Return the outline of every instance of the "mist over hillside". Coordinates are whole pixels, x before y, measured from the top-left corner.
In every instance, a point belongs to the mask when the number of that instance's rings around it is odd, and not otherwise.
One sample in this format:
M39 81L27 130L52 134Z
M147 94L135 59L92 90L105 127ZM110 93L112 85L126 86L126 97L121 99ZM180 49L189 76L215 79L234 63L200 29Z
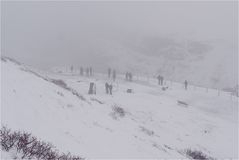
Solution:
M84 41L84 45L76 44L72 44L69 47L68 53L66 57L62 55L52 56L49 57L44 60L45 64L45 69L50 69L59 67L68 68L72 65L78 68L81 66L92 66L97 72L106 72L108 67L116 68L117 72L123 73L127 71L131 71L136 75L142 75L155 76L158 74L164 75L166 79L182 82L186 79L192 84L214 88L224 88L236 86L238 77L237 63L238 63L236 54L230 46L226 42L214 41L209 41L185 39L179 39L174 37L156 36L132 36L122 37L95 37ZM53 61L60 60L52 65ZM76 52L71 48L77 48ZM78 55L82 53L82 57ZM31 64L31 63L25 61L26 63ZM32 62L36 65L35 61ZM37 66L41 68L43 66Z
M143 74L151 77L161 73L166 79L182 82L186 79L191 83L197 85L201 85L213 88L222 88L233 87L237 85L238 77L238 36L238 17L237 13L238 9L236 2L147 2L65 2L2 2L1 53L5 56L11 57L30 65L41 68L49 69L61 67L66 68L72 65L76 67L85 66L92 66L96 72L106 72L108 66L117 69L117 72L122 72L130 71L134 74Z
M152 77L159 74L163 75L166 79L175 81L182 82L186 79L191 83L195 85L204 86L212 88L224 88L236 86L238 75L236 54L230 44L221 40L200 40L185 38L180 38L176 36L142 36L129 34L127 35L122 35L103 37L105 36L96 37L84 42L84 47L78 51L80 53L85 53L84 57L78 58L69 52L69 56L75 57L73 61L69 61L67 65L62 65L51 67L54 68L68 68L72 65L79 69L81 67L93 66L94 70L98 72L106 72L108 67L115 68L120 73L125 73L126 71L130 71L137 75L143 75Z
M104 48L105 50L107 62L111 66L116 67L117 69L125 71L130 70L137 74L144 74L152 76L159 74L164 75L166 79L182 82L186 79L196 85L201 85L209 87L217 88L232 87L236 85L238 76L236 52L235 52L228 42L217 40L199 40L165 36L147 36L142 37L136 36L138 37L124 37L123 40L115 40L113 45L110 45L104 44L110 48ZM112 41L108 41L108 44L112 44ZM113 52L114 56L110 59ZM113 46L113 48L109 47Z

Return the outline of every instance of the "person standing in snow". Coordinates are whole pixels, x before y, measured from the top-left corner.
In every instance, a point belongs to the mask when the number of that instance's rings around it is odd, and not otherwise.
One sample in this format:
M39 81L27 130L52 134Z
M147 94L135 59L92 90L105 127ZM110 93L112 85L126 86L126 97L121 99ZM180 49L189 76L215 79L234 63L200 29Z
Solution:
M71 72L73 72L73 66L71 66Z
M128 76L129 76L129 81L132 81L132 73L130 72Z
M112 77L111 76L111 68L108 68L108 78Z
M96 84L92 82L91 81L89 88L88 94L96 94Z
M163 85L164 78L165 77L161 76L161 85Z
M125 75L126 81L128 81L128 73L127 71Z
M188 82L186 79L184 82L185 90L187 90Z
M109 94L109 85L106 81L105 86L106 94Z
M108 86L109 90L109 94L112 95L113 85L111 84Z
M159 74L157 77L158 81L158 85L162 84L161 83L161 76Z
M86 71L86 76L89 77L89 68L87 66Z
M80 75L83 76L84 75L84 71L83 67L80 67Z
M107 81L105 84L106 94L108 94L112 95L113 85L108 83Z
M92 67L90 67L89 72L90 76L93 76L93 72Z
M113 70L112 77L113 77L113 81L115 81L116 77L116 72L117 71Z

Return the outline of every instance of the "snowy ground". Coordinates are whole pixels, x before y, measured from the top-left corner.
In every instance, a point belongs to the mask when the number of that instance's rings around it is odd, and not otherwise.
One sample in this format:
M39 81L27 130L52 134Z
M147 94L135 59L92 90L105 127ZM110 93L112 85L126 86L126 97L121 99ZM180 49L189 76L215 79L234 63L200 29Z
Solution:
M160 88L154 80L143 79L132 82L126 82L123 78L118 78L114 85L113 96L105 95L104 82L109 81L105 75L98 74L92 78L81 77L77 75L52 73L34 70L34 73L30 72L25 66L19 65L12 62L7 59L2 59L1 64L1 102L1 123L14 130L23 130L31 133L41 139L52 143L60 150L64 152L70 151L73 154L91 159L106 158L136 158L187 158L184 152L187 149L193 149L198 150L214 158L238 158L238 98L229 95L228 93L222 92L218 96L218 91L210 89L206 93L204 88L198 88L190 87L188 91L184 90L181 84L167 82L168 88L165 92ZM61 79L76 93L83 97L83 99L78 97L71 91L63 88L49 81L49 79ZM97 87L97 95L87 95L90 82L95 82ZM121 116L113 111L113 106L118 106L124 109L125 115ZM183 101L189 104L188 106L178 105L177 100ZM126 93L127 88L133 88L134 94Z

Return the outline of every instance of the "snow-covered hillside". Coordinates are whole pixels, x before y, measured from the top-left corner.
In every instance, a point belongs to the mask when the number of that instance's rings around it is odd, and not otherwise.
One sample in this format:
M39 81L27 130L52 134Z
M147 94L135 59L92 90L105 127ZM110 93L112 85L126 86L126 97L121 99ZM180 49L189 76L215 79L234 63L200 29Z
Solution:
M49 72L44 72L18 64L6 58L2 58L1 63L1 120L2 125L5 125L14 130L20 130L29 132L43 140L48 141L55 145L58 149L65 152L69 151L74 154L91 159L94 158L188 158L185 152L189 149L200 151L209 156L215 158L238 158L238 98L231 96L223 91L218 96L218 91L211 89L207 92L201 88L195 89L191 86L186 92L181 85L176 83L171 84L167 82L169 88L164 91L154 80L148 81L139 80L132 82L127 82L122 78L119 77L114 84L113 95L106 95L104 87L105 82L109 81L105 75L97 74L93 77L89 78L76 75L64 74ZM89 95L87 94L90 81L96 83L97 95ZM186 102L189 106L178 105L178 101ZM134 93L125 93L128 88L133 89Z

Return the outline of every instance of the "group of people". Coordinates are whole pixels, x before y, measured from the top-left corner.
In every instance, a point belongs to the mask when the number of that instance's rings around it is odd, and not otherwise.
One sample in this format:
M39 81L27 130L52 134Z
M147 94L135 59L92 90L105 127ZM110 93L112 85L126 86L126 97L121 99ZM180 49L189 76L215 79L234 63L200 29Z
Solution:
M92 67L87 67L85 70L86 76L88 77L93 76L93 71ZM83 76L84 76L84 68L82 67L80 67L80 75Z
M113 85L106 82L105 84L106 94L108 94L112 95L112 93Z
M131 72L126 72L125 77L127 82L128 81L132 81L133 76Z
M163 85L164 77L160 75L158 75L157 78L158 80L158 84L162 86ZM186 91L188 87L188 82L186 79L184 82L184 87Z
M108 94L112 95L113 86L112 83L106 82L105 84L105 88L106 94ZM108 68L108 78L110 79L112 78L114 82L116 78L116 72L115 70L111 70L111 68ZM96 84L92 82L90 83L90 87L88 93L89 94L96 94ZM163 86L164 81L164 77L160 75L157 76L158 84L159 85ZM125 77L127 82L128 81L132 81L132 78L133 76L131 72L126 72ZM90 68L86 68L86 74L87 76L91 76L93 75L92 71L93 73L91 66ZM188 82L186 79L184 82L184 87L186 91L188 87ZM80 71L80 75L84 76L84 70L81 66Z
M105 84L105 88L106 94L108 94L112 95L113 86L112 83L106 82ZM116 70L112 70L111 68L108 68L108 78L110 79L112 78L114 82L116 79ZM91 81L89 89L88 94L96 94L96 84L92 82ZM86 75L88 76L92 76L92 68L90 67L91 68L86 68ZM82 75L84 75L84 71L82 67L80 69L80 75L84 76Z
M107 81L105 84L105 88L106 94L108 94L112 95L113 85L108 83ZM88 94L96 94L96 84L93 82L91 82L89 87Z
M112 70L111 68L108 68L108 78L111 78L111 76L114 82L116 79L116 70Z

